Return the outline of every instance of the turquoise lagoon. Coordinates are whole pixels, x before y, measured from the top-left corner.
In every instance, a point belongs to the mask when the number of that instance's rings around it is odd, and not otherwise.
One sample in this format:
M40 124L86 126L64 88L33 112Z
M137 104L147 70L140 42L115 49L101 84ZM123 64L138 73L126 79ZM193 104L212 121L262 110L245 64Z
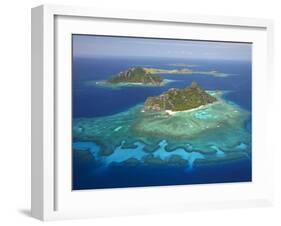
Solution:
M183 112L177 112L170 114L162 112L158 113L144 112L142 104L132 108L127 111L110 116L93 118L81 118L73 120L73 135L75 140L80 140L73 142L73 148L75 152L84 151L88 151L94 160L100 162L102 168L108 167L112 164L123 164L136 165L140 164L151 165L171 165L184 167L187 170L191 170L194 166L202 164L215 164L248 159L251 153L251 137L244 125L249 116L249 113L233 103L225 101L222 97L222 92L218 91L209 92L218 98L217 102L194 110Z
M160 61L151 59L122 60L121 64L119 59L75 59L74 63L73 92L73 146L73 190L150 186L175 185L233 182L248 182L252 180L251 154L251 62L205 61L189 61L190 64L199 65L197 70L206 71L216 69L232 75L227 77L217 77L205 75L160 75L170 83L158 87L125 86L116 88L97 85L95 83L106 79L111 75L134 65L149 64L154 67L165 68L176 67L168 65L174 62L170 59ZM201 86L219 99L217 102L191 111L170 113L172 112L152 113L143 111L143 103L148 96L158 95L167 89L175 87L180 88L189 86L193 80L198 82ZM174 60L175 65L180 62ZM96 82L92 79L96 77Z

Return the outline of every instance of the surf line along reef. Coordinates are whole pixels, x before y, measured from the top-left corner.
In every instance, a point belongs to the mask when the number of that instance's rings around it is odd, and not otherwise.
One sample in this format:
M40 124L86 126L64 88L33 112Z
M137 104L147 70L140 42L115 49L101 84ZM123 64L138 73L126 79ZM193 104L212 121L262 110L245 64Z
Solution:
M235 161L250 158L251 142L250 132L246 130L244 125L250 114L235 104L224 100L222 91L205 91L194 81L189 88L179 89L172 88L158 96L152 97L148 97L144 103L131 108L127 111L122 112L114 115L94 118L78 118L73 120L73 148L75 153L89 152L94 159L106 166L113 164L124 164L135 165L142 164L153 165L157 164L182 166L191 169L196 165L222 163L228 161Z

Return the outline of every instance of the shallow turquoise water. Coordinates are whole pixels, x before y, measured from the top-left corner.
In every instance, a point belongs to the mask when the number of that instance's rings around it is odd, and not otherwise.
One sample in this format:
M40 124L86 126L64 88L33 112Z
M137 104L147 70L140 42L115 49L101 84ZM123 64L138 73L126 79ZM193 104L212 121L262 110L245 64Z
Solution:
M200 75L193 75L186 77L178 75L162 75L167 79L176 80L163 87L127 87L115 90L98 87L84 86L84 82L90 80L103 80L115 73L135 64L148 64L165 68L170 68L167 64L171 61L135 60L96 59L89 61L85 59L74 59L73 95L73 129L74 133L73 140L73 189L115 188L120 187L150 186L231 182L239 182L252 181L251 160L251 62L191 62L189 63L200 65L198 70L210 70L215 69L235 75L227 78L217 78ZM143 136L132 133L130 127L134 125L135 107L142 104L147 96L157 95L171 87L184 87L190 84L194 79L204 88L210 90L227 90L231 91L224 96L225 99L247 111L249 115L243 126L235 128L227 127L227 122L223 127L203 133L196 137L192 137L180 140L166 136L155 137L147 134ZM206 122L216 116L205 110L194 113L194 119ZM174 128L175 132L184 130ZM104 146L105 140L109 143Z

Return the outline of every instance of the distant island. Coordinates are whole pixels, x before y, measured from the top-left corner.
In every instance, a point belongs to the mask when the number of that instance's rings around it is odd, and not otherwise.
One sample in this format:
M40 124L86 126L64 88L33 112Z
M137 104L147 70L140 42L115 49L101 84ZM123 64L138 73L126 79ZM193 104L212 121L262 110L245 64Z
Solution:
M172 69L168 69L152 68L143 68L143 71L144 69L147 73L156 74L188 74L193 73L193 70L192 70L188 68Z
M229 74L223 73L215 70L207 71L199 71L193 70L189 68L172 69L168 69L152 68L143 68L146 72L154 74L195 74L208 75L216 77L225 77L229 76ZM189 67L191 67L190 65Z
M158 96L148 97L144 104L144 110L147 111L173 111L171 112L178 111L184 111L189 110L212 103L217 101L217 98L209 94L199 86L196 82L192 82L191 86L181 89L172 88Z
M112 88L116 88L126 86L161 86L165 85L170 82L173 82L173 80L165 79L160 76L162 74L178 74L187 75L191 74L206 75L217 77L226 77L229 75L224 73L213 70L214 71L196 71L189 68L169 69L165 69L146 67L141 67L131 67L126 70L122 71L117 74L106 80L102 80L98 81L92 80L86 81L85 85L97 85Z
M150 72L141 67L133 67L121 72L107 80L106 82L110 84L129 83L139 84L150 85L159 86L163 83L164 79L160 77L160 76Z

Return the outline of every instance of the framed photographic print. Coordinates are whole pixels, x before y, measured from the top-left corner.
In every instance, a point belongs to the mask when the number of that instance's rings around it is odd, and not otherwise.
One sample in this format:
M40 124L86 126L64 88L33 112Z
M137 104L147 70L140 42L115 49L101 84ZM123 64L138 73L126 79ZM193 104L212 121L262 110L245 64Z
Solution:
M271 152L266 141L266 116L271 103L270 93L272 81L272 21L261 19L145 13L141 12L123 12L60 6L45 5L32 9L32 216L44 220L118 215L170 211L184 211L190 209L219 208L268 205L272 203Z

